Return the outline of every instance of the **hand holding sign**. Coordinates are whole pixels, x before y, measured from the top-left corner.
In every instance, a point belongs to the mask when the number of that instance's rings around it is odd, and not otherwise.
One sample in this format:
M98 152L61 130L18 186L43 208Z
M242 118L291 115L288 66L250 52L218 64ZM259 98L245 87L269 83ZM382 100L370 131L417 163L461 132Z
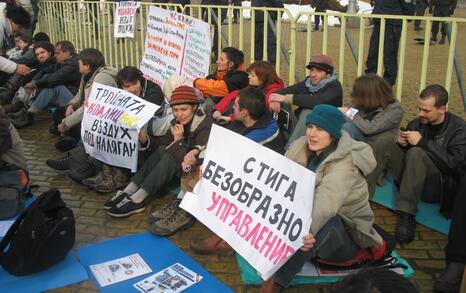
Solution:
M302 245L301 250L306 251L310 250L314 245L316 241L313 234L309 234L303 237L303 247Z

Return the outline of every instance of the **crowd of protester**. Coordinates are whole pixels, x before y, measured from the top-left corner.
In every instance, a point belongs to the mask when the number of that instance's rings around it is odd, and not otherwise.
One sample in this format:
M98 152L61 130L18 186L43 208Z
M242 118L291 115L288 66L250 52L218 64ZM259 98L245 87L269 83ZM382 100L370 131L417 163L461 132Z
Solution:
M143 212L150 203L165 194L171 184L179 185L180 193L172 194L168 203L148 215L151 233L161 236L169 236L190 227L196 219L179 206L185 193L191 191L200 179L199 173L212 125L218 124L294 161L316 174L311 230L303 240L303 246L262 287L262 292L277 292L287 287L306 261L315 258L334 263L357 263L382 259L393 249L385 235L373 225L375 217L369 201L378 185L390 171L400 192L396 205L398 217L395 238L399 243L409 243L415 239L415 219L418 201L440 202L443 214L453 218L447 251L447 271L435 284L435 289L450 292L458 287L466 261L465 251L461 248L464 243L464 202L459 195L465 192L464 175L466 152L466 125L462 118L447 111L448 93L441 85L428 85L417 98L419 117L400 128L404 110L393 94L391 83L371 72L355 79L351 95L351 105L343 105L343 92L331 57L327 55L314 55L306 66L310 73L302 82L286 87L271 62L259 60L246 67L243 52L233 47L224 48L218 57L216 71L191 83L176 75L171 76L162 88L146 78L136 67L128 66L118 71L107 64L103 54L97 49L87 48L78 52L71 42L64 40L52 44L45 34L39 33L31 37L19 31L31 24L29 14L20 7L4 12L7 35L1 37L14 39L15 43L3 46L0 61L2 83L0 93L0 163L16 165L28 174L20 138L16 129L33 125L38 113L45 110L53 112L50 130L56 137L55 147L64 153L63 157L47 159L47 165L56 170L68 170L70 178L100 193L110 195L103 206L109 216L120 218ZM81 139L81 124L85 108L94 82L123 89L160 107L139 133L139 161L137 172L102 162L86 154ZM217 235L213 235L190 245L197 253L234 254L232 247Z

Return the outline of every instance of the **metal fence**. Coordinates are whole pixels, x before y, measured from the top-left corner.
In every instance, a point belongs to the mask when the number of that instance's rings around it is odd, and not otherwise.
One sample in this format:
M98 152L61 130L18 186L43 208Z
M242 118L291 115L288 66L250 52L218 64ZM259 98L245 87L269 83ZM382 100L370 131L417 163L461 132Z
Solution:
M128 65L139 65L143 55L147 13L150 5L178 11L206 21L210 24L217 34L217 51L226 46L234 46L242 50L245 54L247 64L253 63L255 50L262 50L265 60L267 56L267 41L262 48L255 48L254 40L255 18L258 11L264 12L264 38L268 38L267 23L272 23L277 45L276 66L277 71L287 84L292 84L306 76L305 66L313 54L324 53L333 57L338 77L346 89L351 86L355 78L363 73L371 30L370 19L380 18L380 34L378 64L378 75L382 74L383 64L384 28L387 20L392 19L400 20L402 24L401 38L399 43L398 74L395 93L399 99L417 94L427 83L436 82L444 84L448 91L452 91L452 84L465 100L465 89L459 53L456 49L458 42L466 42L466 36L458 31L466 32L466 19L425 17L391 16L360 14L307 13L301 12L294 16L287 9L228 6L181 5L160 3L146 3L142 2L136 17L136 31L134 39L117 39L113 37L113 12L116 6L116 2L64 1L44 0L40 2L39 30L49 33L53 42L68 39L79 49L93 47L102 51L108 64L118 68ZM415 44L412 40L416 36L429 41L433 21L446 21L449 25L449 40L446 45L431 47L427 41L422 45L418 45L412 50L406 49ZM323 31L311 32L313 15L323 15ZM424 28L422 35L409 28L410 22L417 19L422 20ZM429 68L431 50L435 50L435 57L442 66L438 68ZM270 20L269 13L278 13L279 17L275 23ZM337 18L339 26L328 26L330 18ZM239 11L239 18L235 24L232 17L235 10Z

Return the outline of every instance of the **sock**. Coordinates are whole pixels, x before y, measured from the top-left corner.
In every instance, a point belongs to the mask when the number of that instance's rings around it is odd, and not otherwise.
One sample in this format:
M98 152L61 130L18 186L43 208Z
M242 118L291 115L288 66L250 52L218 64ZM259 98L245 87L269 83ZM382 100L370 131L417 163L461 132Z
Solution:
M130 197L133 202L137 203L141 203L149 194L144 189L140 188Z
M125 193L126 191L126 193L131 195L135 193L138 189L138 187L135 183L131 181L124 190Z

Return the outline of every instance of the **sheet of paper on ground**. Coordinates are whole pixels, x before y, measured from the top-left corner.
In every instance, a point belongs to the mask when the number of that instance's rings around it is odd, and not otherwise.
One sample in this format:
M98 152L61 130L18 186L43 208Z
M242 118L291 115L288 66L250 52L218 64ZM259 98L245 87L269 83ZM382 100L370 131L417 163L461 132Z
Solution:
M114 23L114 38L122 38L127 37L134 38L135 24L135 18L136 12L140 5L140 2L136 1L120 1L122 2L117 2L115 10Z
M202 21L180 13L159 8L154 6L150 6L147 18L147 31L145 41L145 46L143 58L140 65L141 70L147 78L162 86L167 79L175 73L183 77L191 84L197 77L205 77L209 72L211 48L210 29L209 25Z
M173 265L141 281L133 285L138 290L143 293L154 293L158 292L169 293L181 292L195 284L201 281L203 277L187 268L179 263Z
M124 90L104 85L98 83L94 83L86 106L85 107L81 130L81 135L86 152L91 156L108 164L130 169L135 173L137 169L138 145L138 133L145 123L152 117L160 106L148 102Z
M151 268L150 268L138 253L131 255L113 260L98 264L90 265L90 269L99 283L102 287L113 284L133 278L139 276L152 272Z
M215 233L224 239L258 271L265 280L270 276L298 249L302 246L304 235L308 234L310 228L315 176L311 171L284 157L242 136L218 126L213 125L203 165L203 178L196 186L193 193L187 193L180 205L206 225Z

